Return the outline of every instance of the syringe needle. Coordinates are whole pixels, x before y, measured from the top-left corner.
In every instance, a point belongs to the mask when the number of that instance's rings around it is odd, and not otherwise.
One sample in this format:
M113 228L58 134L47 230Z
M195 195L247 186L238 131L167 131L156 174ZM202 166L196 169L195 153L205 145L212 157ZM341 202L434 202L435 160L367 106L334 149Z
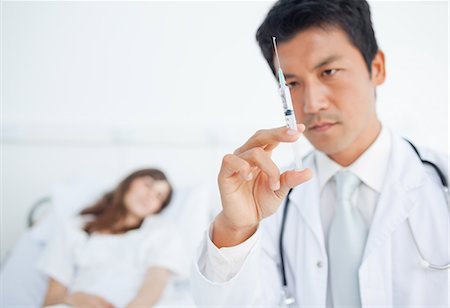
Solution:
M274 48L277 61L278 66L279 70L281 67L279 59L278 51L277 50L276 37L272 37L273 41Z

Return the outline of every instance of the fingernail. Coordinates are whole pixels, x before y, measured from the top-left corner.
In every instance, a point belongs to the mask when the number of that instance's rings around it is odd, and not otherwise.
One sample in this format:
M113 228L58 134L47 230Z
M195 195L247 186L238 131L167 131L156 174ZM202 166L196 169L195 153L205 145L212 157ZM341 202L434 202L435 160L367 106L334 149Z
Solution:
M305 125L300 123L301 124L297 124L297 129L298 127L299 131L302 131L306 129L306 126Z
M274 190L275 191L280 189L280 182L278 181L274 184L272 184L272 190Z
M251 172L246 176L246 180L249 181L253 179L253 174Z
M292 136L297 134L298 132L296 130L292 129L288 129L287 132L287 134Z

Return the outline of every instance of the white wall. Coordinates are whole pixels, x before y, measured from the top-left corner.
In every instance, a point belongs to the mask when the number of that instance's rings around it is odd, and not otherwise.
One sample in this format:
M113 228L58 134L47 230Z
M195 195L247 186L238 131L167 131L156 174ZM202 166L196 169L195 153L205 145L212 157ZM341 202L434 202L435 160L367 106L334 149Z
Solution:
M132 169L146 165L159 166L166 170L177 187L191 186L198 183L215 181L221 158L226 152L230 152L257 129L283 125L283 117L274 81L254 39L255 31L273 2L31 2L3 1L1 14L2 36L2 87L1 258L25 227L25 215L34 201L47 193L52 185L75 176L94 173L117 179ZM387 125L421 144L447 153L448 144L448 5L446 1L396 2L372 2L373 20L379 45L386 52L388 79L378 92L380 116ZM281 165L291 153L283 147L275 156Z

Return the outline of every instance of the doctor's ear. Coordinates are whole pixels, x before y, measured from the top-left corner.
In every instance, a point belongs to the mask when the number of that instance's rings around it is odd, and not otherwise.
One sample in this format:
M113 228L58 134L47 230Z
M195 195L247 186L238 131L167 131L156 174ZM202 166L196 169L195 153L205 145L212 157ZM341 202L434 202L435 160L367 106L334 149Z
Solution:
M380 50L378 50L372 62L371 69L371 79L374 85L376 86L380 85L384 83L386 77L385 64L385 58L384 53Z

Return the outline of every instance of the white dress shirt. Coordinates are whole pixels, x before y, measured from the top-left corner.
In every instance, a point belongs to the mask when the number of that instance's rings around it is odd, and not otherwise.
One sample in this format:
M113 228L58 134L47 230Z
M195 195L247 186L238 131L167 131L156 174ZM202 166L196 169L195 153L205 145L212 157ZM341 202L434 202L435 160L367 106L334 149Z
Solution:
M387 169L391 147L391 137L389 132L386 128L382 128L379 135L372 145L353 163L346 168L344 168L324 154L318 151L315 152L315 161L317 168L321 195L320 196L320 214L326 246L328 248L328 233L334 213L337 201L334 175L339 171L343 169L347 169L356 175L361 180L361 184L352 196L353 203L361 213L369 228L371 224L376 208L377 203L384 181ZM205 258L200 258L199 263L200 270L205 277L214 282L224 282L229 280L237 274L250 251L258 240L260 235L258 230L246 241L234 247L227 247L218 249L211 241L212 224L207 239L207 252ZM330 285L328 281L327 302L327 306L331 306Z

